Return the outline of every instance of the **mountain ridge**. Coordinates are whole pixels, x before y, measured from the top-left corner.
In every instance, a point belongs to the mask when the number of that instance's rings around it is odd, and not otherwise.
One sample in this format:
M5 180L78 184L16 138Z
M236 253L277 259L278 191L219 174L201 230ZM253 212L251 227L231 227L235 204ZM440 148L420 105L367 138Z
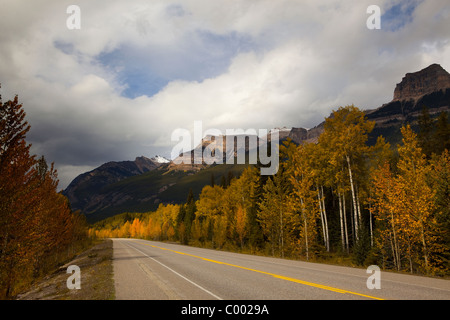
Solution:
M438 64L435 63L419 71L412 73L407 73L403 78L401 82L396 85L394 92L393 101L403 100L418 99L423 96L446 88L450 88L450 74Z
M161 166L163 164L161 163L141 155L140 157L136 157L134 161L110 161L92 170L79 175L74 179L62 193L64 195L68 198L73 209L82 211L89 210L93 205L89 199L92 191L95 190L100 190L106 186L120 181L133 176L140 175L146 172L151 171Z

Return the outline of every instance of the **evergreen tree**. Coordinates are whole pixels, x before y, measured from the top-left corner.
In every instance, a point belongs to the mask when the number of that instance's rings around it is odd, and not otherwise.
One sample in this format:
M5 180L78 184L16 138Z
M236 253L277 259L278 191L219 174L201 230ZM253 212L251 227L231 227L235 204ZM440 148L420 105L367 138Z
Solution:
M432 140L432 144L434 148L434 152L439 155L445 150L450 150L450 124L448 118L448 112L444 111L440 113L436 123L434 134Z
M220 186L225 189L227 186L227 184L226 179L224 175L222 175L221 180Z
M190 189L186 203L186 213L184 218L185 232L185 240L188 244L190 237L192 223L194 220L196 216L196 208L195 201L192 189Z
M289 180L289 176L284 166L280 166L278 172L269 178L263 188L262 199L260 203L260 210L258 215L263 231L271 245L272 256L278 251L280 257L284 257L286 252L292 251L295 247L295 242L292 238L296 236L296 232L295 226L298 225L298 218L293 208L293 204L290 200L292 190L292 186Z
M444 274L450 270L450 153L447 148L440 156L436 156L433 158L431 163L432 169L430 178L432 187L436 192L435 199L436 210L434 214L436 221L436 225L432 229L433 235L441 249L435 253L435 260L440 273Z
M427 107L423 105L421 113L418 118L419 131L417 137L418 137L419 145L426 156L430 158L434 148L432 136L433 136L433 122L431 118Z
M357 265L364 265L365 262L369 252L370 252L370 238L369 233L366 227L362 224L361 224L359 232L360 238L358 242L357 241L353 249L353 259Z
M215 185L215 177L213 171L211 174L211 184L210 182L211 187L214 187Z

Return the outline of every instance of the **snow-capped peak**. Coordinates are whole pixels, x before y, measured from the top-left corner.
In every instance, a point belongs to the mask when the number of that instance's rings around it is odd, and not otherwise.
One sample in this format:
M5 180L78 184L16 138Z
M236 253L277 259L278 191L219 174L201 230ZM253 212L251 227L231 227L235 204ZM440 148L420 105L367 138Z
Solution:
M171 161L166 158L162 156L158 155L157 155L150 160L152 160L158 163L168 163Z

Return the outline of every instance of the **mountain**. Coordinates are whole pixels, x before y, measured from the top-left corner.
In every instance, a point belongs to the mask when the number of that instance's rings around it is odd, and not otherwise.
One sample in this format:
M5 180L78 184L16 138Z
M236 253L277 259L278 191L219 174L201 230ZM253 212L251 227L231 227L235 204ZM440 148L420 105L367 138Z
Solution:
M205 168L205 162L199 163L195 163L195 154L204 154L206 147L223 153L222 163L226 163L228 158L234 158L238 157L239 153L244 154L248 158L250 154L254 153L258 154L258 149L266 145L271 139L272 132L270 130L267 135L259 137L257 134L248 134L224 135L217 137L207 136L202 139L202 142L187 155L180 154L168 167L177 170L200 170ZM295 143L310 142L317 142L319 136L323 129L323 122L321 124L311 129L297 128L273 128L278 131L279 141L283 141L289 138ZM231 150L226 150L227 142L232 140L234 148ZM184 157L186 157L188 164L181 163Z
M160 158L153 158L151 159L141 156L132 161L108 162L93 170L82 174L76 177L62 193L69 199L72 209L76 210L80 210L85 213L95 211L99 206L99 199L98 195L105 187L130 177L136 176L154 170L163 164Z
M156 156L151 158L150 160L152 160L154 162L162 164L167 163L171 162L170 161L170 160L162 156L156 155Z
M440 112L444 111L448 112L450 108L450 74L438 64L432 64L426 68L413 73L407 73L400 83L397 84L393 95L393 100L374 110L368 110L366 113L368 120L375 121L375 127L370 137L370 143L374 143L379 135L383 135L393 146L401 141L400 127L408 122L412 127L417 129L417 118L422 111L423 107L428 108L430 116L437 117Z
M88 222L95 222L114 215L125 212L145 212L156 210L160 203L184 203L190 190L192 190L194 195L198 196L205 185L210 184L213 178L216 185L221 183L222 178L238 177L247 165L212 165L200 170L179 170L169 169L168 164L164 164L157 168L139 175L136 175L98 187L87 182L81 187L69 186L64 192L68 197L73 209L79 210L86 215ZM74 195L78 201L73 203Z
M409 123L415 129L417 129L417 119L421 112L423 107L426 107L431 117L437 117L440 112L444 111L448 112L450 108L450 74L438 64L433 64L421 70L413 73L407 73L395 87L392 100L376 109L365 111L368 120L375 122L375 128L369 136L369 144L374 144L378 136L383 135L387 141L394 145L398 144L402 139L400 129L404 124ZM324 121L312 129L294 128L284 132L284 136L292 139L294 143L316 142L319 136L324 130Z
M438 64L433 64L424 69L414 73L407 73L400 83L397 84L394 93L393 101L416 100L425 95L440 91L446 88L450 88L450 74Z
M73 210L81 210L87 217L88 221L93 222L123 212L142 212L155 210L160 203L184 203L190 188L197 197L203 187L213 181L218 185L224 178L229 180L229 176L239 176L247 165L221 165L193 164L195 152L203 153L206 147L216 147L221 138L223 149L228 138L236 139L235 147L227 155L222 148L225 164L226 155L235 157L243 150L247 158L255 150L249 147L247 140L252 139L260 146L270 140L270 135L263 137L248 136L244 139L238 136L205 137L200 145L188 153L192 163L186 164L177 164L178 158L172 161L160 156L151 158L139 157L132 161L109 162L89 172L82 174L73 180L62 193L68 197ZM406 123L416 126L417 118L425 105L431 115L437 116L441 111L450 111L450 74L438 64L433 64L424 69L413 73L407 73L395 88L392 100L376 109L365 111L368 120L375 121L375 127L369 138L369 143L374 144L378 136L383 135L393 146L401 141L400 127ZM316 142L324 129L324 121L313 128L278 128L280 142L289 138L296 144Z

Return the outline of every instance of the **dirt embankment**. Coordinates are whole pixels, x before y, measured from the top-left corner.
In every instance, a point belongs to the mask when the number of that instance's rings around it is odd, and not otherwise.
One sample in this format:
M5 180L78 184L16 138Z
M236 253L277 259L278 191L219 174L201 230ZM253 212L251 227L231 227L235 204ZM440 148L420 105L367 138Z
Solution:
M113 255L112 240L105 240L87 250L68 263L61 267L52 274L47 276L33 286L28 292L18 295L17 300L109 300L115 298L112 259ZM71 265L77 265L80 269L80 289L69 289L67 285L68 278L71 277L72 273L67 273L67 268Z

